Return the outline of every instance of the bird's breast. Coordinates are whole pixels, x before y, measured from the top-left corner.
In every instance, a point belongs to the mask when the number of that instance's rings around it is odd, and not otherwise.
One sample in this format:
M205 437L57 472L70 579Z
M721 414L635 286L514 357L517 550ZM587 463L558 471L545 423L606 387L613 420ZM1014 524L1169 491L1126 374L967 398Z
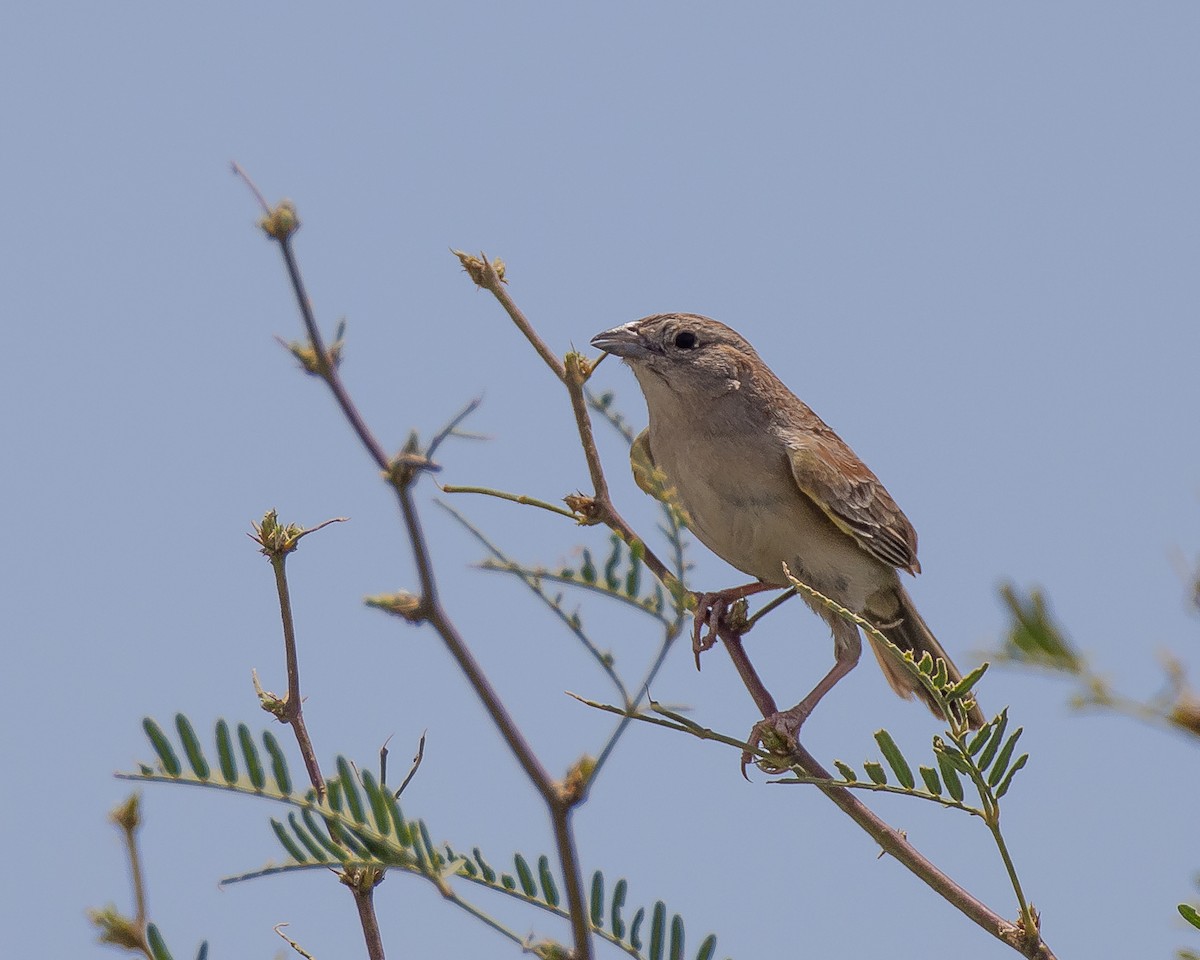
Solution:
M784 447L768 441L750 442L735 433L715 436L701 429L678 434L657 431L652 420L650 442L655 461L669 479L692 522L692 531L704 545L736 568L767 583L786 585L782 566L786 563L794 575L853 609L861 610L867 596L895 572L870 556L852 538L838 529L795 483Z

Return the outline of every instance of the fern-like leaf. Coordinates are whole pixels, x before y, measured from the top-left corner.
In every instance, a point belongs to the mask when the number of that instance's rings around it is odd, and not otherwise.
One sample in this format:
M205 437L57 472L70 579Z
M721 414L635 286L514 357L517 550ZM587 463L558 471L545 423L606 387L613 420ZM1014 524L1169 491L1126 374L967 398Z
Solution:
M399 870L442 884L452 878L486 887L565 918L558 882L547 855L538 856L535 871L524 854L514 853L514 875L497 873L477 847L468 858L447 844L435 848L425 820L407 820L394 796L367 771L359 773L345 757L337 758L338 777L328 781L326 797L319 801L313 789L299 796L293 791L283 752L268 733L262 740L272 763L270 783L250 730L243 724L238 726L237 739L246 776L239 776L228 723L218 721L214 736L221 776L213 779L211 764L189 720L177 716L175 726L190 769L185 772L176 746L158 724L148 718L143 724L158 761L158 768L140 763L137 772L118 774L120 778L156 782L181 782L268 799L292 808L286 819L271 818L268 823L287 860L224 879L223 884L331 866ZM668 913L665 902L657 901L650 913L649 943L643 942L647 910L639 907L628 925L623 914L628 892L628 881L619 878L607 899L604 875L598 870L592 876L588 919L595 935L619 947L636 960L684 960L685 930L682 915ZM695 960L713 960L717 939L711 934L702 941ZM155 929L151 946L155 960L170 960L171 955Z

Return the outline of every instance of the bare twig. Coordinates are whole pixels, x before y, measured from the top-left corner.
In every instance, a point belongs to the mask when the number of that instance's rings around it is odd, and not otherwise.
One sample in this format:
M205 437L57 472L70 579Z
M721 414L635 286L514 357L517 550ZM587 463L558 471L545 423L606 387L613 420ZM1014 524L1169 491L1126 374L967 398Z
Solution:
M382 447L372 434L349 396L335 366L331 361L304 285L291 243L291 233L278 241L307 333L314 349L317 360L319 374L329 387L345 417L378 467L385 472L389 470L389 460Z
M594 498L611 509L611 499L594 437L583 387L591 373L591 367L580 353L572 352L567 354L565 365L566 373L564 380L571 402L594 491Z
M139 793L133 793L130 797L110 814L110 818L122 832L130 863L130 873L135 905L134 924L141 937L143 948L149 957L151 952L145 940L145 933L148 920L145 881L137 835L141 824L140 797Z
M418 771L423 760L425 749L427 731L424 731L419 740L417 752L413 759L410 769L398 789L394 792L394 796L398 799L403 793Z
M748 618L741 632L743 636L751 630L755 624L797 594L795 588L789 588L761 607L755 614Z
M476 435L464 434L457 431L458 426L481 405L482 399L477 397L473 399L442 428L431 440L425 452L425 456L431 460L442 443L450 436L455 436L475 438Z
M323 800L325 793L324 781L311 739L308 733L303 714L295 630L285 566L285 554L271 559L276 583L283 628L288 679L288 693L284 701L282 710L277 715L282 722L289 724L292 728L310 779L319 800Z
M574 942L574 960L591 960L592 952L588 915L570 821L570 809L579 799L566 796L546 771L441 605L428 547L411 492L411 484L420 471L414 457L428 467L429 459L409 450L391 462L354 405L325 346L309 301L290 240L300 222L290 206L277 218L270 211L263 222L264 229L279 245L301 315L315 355L315 372L325 381L346 419L377 466L387 475L398 499L421 586L417 615L432 626L455 660L522 769L548 807L563 872ZM354 889L368 949L373 960L383 955L369 889ZM510 315L554 370L562 366L510 302ZM493 264L486 265L498 288L502 281ZM497 296L503 304L506 300L501 291Z
M231 161L232 172L242 180L251 191L259 203L265 215L269 216L272 212L270 206L262 193L254 182L243 168L235 161Z
M592 368L580 354L572 353L567 355L565 386L569 395L594 492L589 511L595 522L602 522L619 535L624 542L632 548L636 546L643 551L643 561L673 597L677 606L686 606L690 599L682 583L645 543L619 513L611 499L593 433L584 386Z
M648 698L650 687L664 663L675 641L682 633L684 614L680 610L675 621L667 625L658 652L649 667L633 698L635 707ZM588 783L588 788L594 782L630 723L632 717L627 713L616 726L595 760Z
M574 520L579 520L578 514L570 510L542 500L525 495L515 494L490 488L476 486L448 485L440 485L440 489L445 493L453 494L464 493L489 496L523 505L529 505Z
M478 257L455 251L473 281L493 295L568 392L594 491L591 498L580 498L579 508L590 522L605 524L616 533L632 548L636 543L643 552L643 560L679 605L686 605L686 592L681 583L620 515L611 500L593 435L584 386L595 365L575 352L568 354L565 363L555 355L515 304L505 288L503 275L485 255Z
M271 564L275 579L285 647L285 656L289 692L282 698L265 692L254 678L262 707L292 729L313 787L319 800L325 797L325 784L303 716L296 634L286 570L286 560L303 538L345 518L334 518L309 529L293 524L280 524L275 511L266 512L262 521L254 524L254 531L251 535Z
M313 956L302 948L298 943L284 934L282 928L288 926L288 923L285 922L276 924L273 928L274 932L290 945L294 951L307 960L316 960Z
M536 577L526 573L517 566L475 526L460 513L441 501L434 501L456 520L499 561L516 574L526 585L556 616L577 638L609 678L626 704L631 704L627 689L614 668L610 657L600 650L574 619L542 589Z
M544 567L526 567L515 561L492 559L481 562L478 566L480 570L509 573L523 580L527 577L540 581L546 581L601 595L631 607L651 616L665 627L669 627L673 621L660 612L646 606L646 599L615 591L600 583L590 583L577 577L555 572Z
M358 868L353 881L349 883L359 916L370 960L382 960L384 953L381 935L373 902L374 887L382 880L383 872L373 868Z
M503 261L490 261L484 253L477 257L458 251L453 251L475 283L492 294L506 311L516 326L559 380L565 382L566 371L563 363L544 341L508 294L504 286Z

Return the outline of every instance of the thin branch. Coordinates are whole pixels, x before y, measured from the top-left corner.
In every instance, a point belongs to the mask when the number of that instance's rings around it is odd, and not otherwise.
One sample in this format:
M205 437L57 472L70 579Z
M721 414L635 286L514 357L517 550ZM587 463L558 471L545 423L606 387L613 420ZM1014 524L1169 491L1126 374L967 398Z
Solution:
M671 543L674 549L674 571L678 581L683 582L687 566L684 561L682 532L687 528L680 522L685 512L677 499L671 496L661 496L656 492L651 494L658 501L667 525L658 527ZM584 386L583 393L588 407L597 413L616 430L631 448L636 439L636 434L620 414L613 410L610 402L606 402ZM594 361L590 362L586 370L588 378L609 354L603 353ZM669 491L664 487L664 494Z
M756 623L787 601L798 594L794 587L785 591L760 608L755 614L747 619L746 623L741 632L743 635L751 630Z
M613 511L611 499L594 437L587 402L584 392L584 385L591 372L591 368L581 354L572 352L567 355L565 384L569 395L589 473L593 486L595 499Z
M558 801L550 804L552 827L563 875L573 940L576 946L573 957L590 958L592 953L590 914L584 892L581 866L579 862L574 832L571 825L571 819L574 807L583 796L568 797L563 790Z
M612 658L600 649L574 620L540 587L535 578L524 573L493 543L477 528L460 513L441 501L434 501L455 519L498 560L507 565L577 638L610 679L624 703L631 703L627 689L612 665Z
M409 485L393 479L422 588L422 604L426 609L426 617L447 645L525 770L536 781L544 785L552 782L545 772L456 630L439 606L436 582L422 526L410 493ZM388 458L363 421L347 392L336 368L329 364L288 237L279 242L305 326L322 365L321 376L329 387L344 415L377 465L390 476L395 475Z
M423 760L424 755L427 731L422 733L419 741L417 753L413 759L410 769L399 787L394 793L394 797L398 799L403 793L418 771Z
M387 475L397 496L421 586L419 612L443 641L528 778L545 802L550 814L567 893L573 931L575 960L592 960L592 946L573 835L568 824L572 801L564 799L557 782L549 776L439 601L437 585L421 521L412 498L412 482L420 471L399 459L393 465L355 407L325 347L292 248L291 239L299 222L291 209L281 225L264 222L264 230L279 243L303 322L315 352L317 372L329 387L349 424L377 466ZM499 287L502 280L494 265L485 262L487 276L494 278L494 293L546 361L562 379L561 364ZM362 898L355 893L369 950L379 933L369 895Z
M554 351L550 349L509 295L505 287L502 261L490 261L483 253L477 258L460 251L453 251L475 283L492 294L505 310L516 326L559 380L565 382L566 373L563 363Z
M457 431L457 427L480 406L482 401L479 397L473 399L442 428L432 439L425 452L425 456L431 460L442 443L450 436L468 436L475 439L475 435L462 434Z
M649 668L633 699L635 709L644 699L648 697L650 686L665 662L667 656L675 641L682 634L683 616L681 612L676 622L668 626L657 654ZM588 789L595 782L598 775L631 722L632 716L627 712L618 723L598 755L592 769L588 782Z
M314 349L318 373L329 387L348 422L373 460L382 471L388 472L390 468L389 458L371 432L350 397L334 365L331 361L313 311L311 302L307 294L291 242L292 233L288 233L281 238L277 238L306 331Z
M525 946L526 939L494 918L487 914L470 902L461 898L449 885L444 885L443 896L449 901L478 919L486 925L521 947Z
M787 785L791 784L825 786L870 792L885 793L927 801L943 807L958 810L986 820L985 812L964 802L922 791L892 784L881 784L870 781L857 781L849 784L843 780L820 778L794 772L792 776L768 782L772 785Z
M1092 674L1083 676L1084 681L1093 681L1085 688L1087 692L1076 694L1068 702L1072 709L1085 710L1090 708L1107 709L1161 730L1166 730L1193 740L1200 736L1200 703L1190 691L1186 691L1172 702L1165 702L1158 698L1142 701L1110 690L1102 679Z
M291 925L288 923L282 922L277 924L273 928L274 932L290 945L294 951L307 960L316 960L296 942L283 933L282 928Z
M136 915L131 918L124 915L113 905L87 911L88 919L97 930L99 942L109 944L125 950L139 952L149 960L155 960L148 938L148 919L144 876L137 838L141 823L140 794L135 791L109 813L109 820L120 830L130 865L130 876Z
M478 565L478 569L495 572L509 573L522 578L526 577L553 582L601 595L624 604L652 617L665 627L670 627L674 622L655 610L646 606L643 599L610 589L605 585L585 581L540 567L525 567L514 561L486 560Z
M397 491L412 547L418 559L418 569L425 569L428 582L421 600L427 611L424 617L441 638L472 687L514 756L539 793L547 800L555 796L554 782L544 768L455 626L437 600L427 545L419 519L408 488L404 487Z
M288 692L279 708L273 711L280 721L291 726L310 780L319 800L323 800L325 793L325 785L312 742L307 730L303 715L295 628L285 567L287 553L281 552L270 557L275 577L285 644L285 655L288 678Z
M137 827L120 824L125 837L130 864L131 880L134 895L135 907L135 915L134 922L139 929L144 931L146 926L148 917L144 875L141 859L140 849L137 840Z
M717 742L743 750L748 750L766 757L766 751L759 747L752 747L748 743L694 723L683 722L675 715L659 710L658 705L651 700L650 708L665 715L655 716L637 711L628 711L618 706L606 704L586 698L567 690L567 695L587 706L641 722L687 733L699 739Z
M478 494L505 500L523 505L530 505L567 518L578 521L579 517L575 512L548 502L531 497L483 487L454 485L439 485L440 489L445 493L455 494L459 493Z
M897 860L944 899L987 932L1023 955L1038 960L1054 960L1054 955L1044 940L1029 944L1022 928L991 910L946 875L915 848L902 833L884 822L848 789L841 784L799 743L790 758L795 766L801 769L806 782L812 783L876 841L883 851ZM631 719L685 732L699 739L714 741L743 750L749 745L664 711L664 717L633 714ZM608 712L620 714L622 709L569 694L584 704ZM756 747L752 752L764 757L765 751ZM967 812L979 815L978 811L963 806ZM784 780L777 783L797 782Z
M585 389L585 396L589 407L596 412L620 434L627 444L632 445L637 435L620 414L613 410L610 403L605 402L591 391ZM609 354L603 352L600 357L590 365L590 370L594 371L598 366Z
M918 851L903 834L882 820L849 790L839 787L817 785L819 789L878 843L881 848L909 870L940 896L991 935L995 936L1023 955L1041 960L1051 960L1055 956L1044 942L1037 940L1031 952L1023 929L993 911L955 882ZM804 747L798 744L793 756L808 776L829 780L834 779Z
M1027 940L1035 943L1040 941L1040 931L1038 917L1026 898L1007 845L1000 828L1000 802L977 764L973 762L969 743L970 731L966 725L951 721L950 734L951 740L969 763L968 774L983 803L982 816L992 836L1004 865L1016 898Z
M1053 960L1054 955L1035 926L1029 929L1029 911L1023 910L1024 925L1017 925L997 914L959 885L919 852L904 835L881 819L855 795L844 787L818 783L817 787L888 853L950 904L986 931L1025 956L1039 960ZM777 712L774 701L747 658L738 635L722 627L720 636L763 717L767 719ZM798 740L788 760L805 775L821 781L836 780ZM789 576L795 588L811 593L819 601L823 601L866 629L877 632L871 624Z
M240 178L251 191L259 203L265 215L269 216L272 212L270 206L261 191L243 168L236 161L232 161L231 166L233 173Z
M285 657L288 676L288 692L282 700L262 691L255 676L255 683L263 707L292 728L318 802L323 802L326 795L325 783L303 716L295 626L286 571L286 559L303 537L343 518L335 518L309 530L293 525L280 525L274 510L267 513L252 535L270 561L275 577L285 645ZM373 887L383 879L383 871L372 869L357 870L345 869L340 874L340 880L351 889L370 960L386 960L373 903Z
M631 549L636 545L643 551L643 560L675 600L677 606L686 606L687 592L681 580L673 574L617 511L611 499L593 433L583 386L587 375L581 365L582 359L578 354L570 354L567 361L574 361L567 369L573 373L565 382L570 397L580 439L594 489L593 502L588 505L593 522L603 523L616 533Z
M1026 899L1006 842L999 828L998 819L994 818L990 819L985 816L985 820L988 825L1000 854L1011 884L1015 892L1018 902L1024 929L1027 935L1031 934L1040 941L1039 921L1036 912Z
M382 877L381 871L368 868L360 872L364 877L359 882L351 884L351 889L359 917L370 960L384 960L385 955L377 917L373 903L374 887ZM371 873L375 876L365 876Z
M557 378L568 390L582 446L594 489L592 500L586 506L586 514L592 522L605 524L622 538L628 546L640 545L644 562L680 605L684 602L685 590L680 582L619 514L611 500L593 435L584 385L595 366L576 353L569 353L565 363L554 354L513 301L506 289L502 271L484 255L477 258L459 251L454 252L475 283L492 294Z

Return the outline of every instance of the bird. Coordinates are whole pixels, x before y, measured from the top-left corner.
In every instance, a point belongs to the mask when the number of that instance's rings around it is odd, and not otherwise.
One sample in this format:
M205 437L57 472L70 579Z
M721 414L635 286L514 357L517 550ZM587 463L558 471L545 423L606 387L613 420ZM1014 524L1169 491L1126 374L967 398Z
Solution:
M674 501L685 510L690 530L710 551L755 580L750 584L696 595L693 643L697 654L711 645L730 604L760 591L790 586L788 574L868 621L902 651L943 661L951 684L963 677L919 613L898 573L919 574L916 531L884 486L848 445L777 377L742 335L719 321L689 312L651 315L593 336L591 346L622 358L636 378L647 404L649 426L635 439L631 455L638 484L652 493L646 467L662 473ZM858 626L803 593L806 603L828 624L834 639L834 666L797 705L762 721L794 745L799 729L819 702L858 662L863 647ZM868 634L874 653L891 688L903 698L920 698L940 717L939 706L924 686L897 662L895 653ZM977 703L970 703L966 719L972 728L984 725L984 715ZM760 742L763 724L757 724L751 738Z

